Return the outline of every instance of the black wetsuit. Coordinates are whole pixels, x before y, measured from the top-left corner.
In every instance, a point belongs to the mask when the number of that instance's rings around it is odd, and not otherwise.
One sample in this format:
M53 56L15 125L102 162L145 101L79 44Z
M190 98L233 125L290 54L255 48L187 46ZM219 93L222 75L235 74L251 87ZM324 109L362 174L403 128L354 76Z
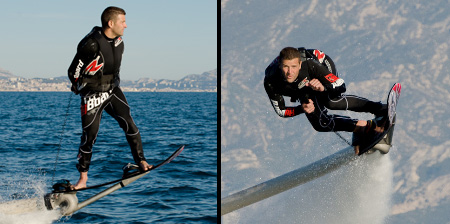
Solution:
M79 93L81 97L81 109L82 125L83 131L79 148L77 169L81 172L85 172L89 170L92 153L92 148L96 140L103 111L105 111L110 115L117 120L120 126L124 131L134 159L137 164L142 161L146 160L144 156L140 133L131 116L130 109L125 96L119 86L120 82L120 78L119 74L124 45L121 37L111 39L105 36L101 27L94 27L90 33L81 40L77 48L77 52L69 68L68 73L69 78L72 84L72 89L75 93Z
M357 96L343 94L346 90L345 84L343 79L339 78L334 64L330 57L319 50L299 48L300 51L304 53L304 57L298 77L292 84L287 82L280 67L279 56L267 67L265 73L264 86L274 109L280 117L290 117L305 113L301 105L294 107L286 107L283 96L287 96L291 97L291 102L307 103L310 98L313 101L315 109L311 114L306 114L307 117L314 129L320 132L341 131L351 132L355 130L357 120L344 116L328 114L326 109L339 110L349 110L357 112L369 112L377 115L383 112L384 105L379 102L373 102ZM318 79L325 88L324 92L315 91L305 85L313 79Z

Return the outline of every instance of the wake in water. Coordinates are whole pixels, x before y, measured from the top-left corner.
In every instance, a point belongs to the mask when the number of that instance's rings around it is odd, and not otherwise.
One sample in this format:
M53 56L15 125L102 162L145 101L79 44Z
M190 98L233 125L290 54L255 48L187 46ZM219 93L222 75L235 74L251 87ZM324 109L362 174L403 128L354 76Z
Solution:
M362 156L356 160L336 171L303 185L224 216L222 222L227 223L344 223L384 223L389 214L391 206L391 197L393 190L393 165L389 154L381 155L378 151L376 153Z
M8 177L5 178L6 180L5 184L6 188L1 190L0 199L0 224L49 224L61 218L61 213L57 210L48 211L45 206L44 201L44 195L45 183L43 176L36 174L22 174L15 174L13 179L21 179L20 182L13 180L8 181Z

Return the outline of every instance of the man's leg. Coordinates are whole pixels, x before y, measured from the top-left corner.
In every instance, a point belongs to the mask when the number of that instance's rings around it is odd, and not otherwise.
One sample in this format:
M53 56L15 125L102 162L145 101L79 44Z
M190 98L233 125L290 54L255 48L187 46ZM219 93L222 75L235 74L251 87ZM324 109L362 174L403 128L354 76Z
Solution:
M306 114L306 116L313 127L316 131L323 132L341 131L352 132L355 130L358 121L349 117L345 116L335 115L329 115L327 110L322 103L318 97L314 96L311 99L314 105L314 110L312 113Z
M368 133L372 131L376 132L381 133L383 132L386 124L387 119L386 119L383 117L379 117L374 119L373 119L365 121L366 120L359 120L355 129L353 132L362 133Z
M315 108L313 112L309 114L306 114L306 116L315 130L321 132L341 131L352 132L368 132L369 130L373 130L377 132L382 132L383 124L382 126L378 118L366 121L364 120L357 120L346 116L336 115L328 115L328 110L322 105L321 98L314 97L310 100L312 100ZM339 106L342 106L342 104L335 104ZM379 105L380 107L383 105Z
M88 178L87 174L89 169L90 164L92 155L92 149L97 137L103 109L107 104L107 100L96 107L89 107L89 112L88 109L87 102L90 102L81 98L81 110L83 134L82 135L77 158L78 160L77 168L80 173L80 177L77 183L71 187L74 189L78 189L85 188Z
M105 111L117 120L120 126L124 131L132 153L133 158L135 163L139 165L142 171L146 171L153 166L147 163L144 155L143 149L140 132L131 116L130 109L125 96L119 87L115 87L111 100L111 104L106 107Z
M374 114L376 117L385 115L387 112L387 105L380 102L374 102L364 98L352 95L344 95L331 99L329 97L324 106L329 109L334 110L348 110L356 112L366 112Z
M371 113L375 115L375 119L364 121L366 120L361 120L357 122L355 130L352 132L367 132L371 130L378 132L383 132L387 111L387 105L380 102L374 102L364 98L352 95L344 95L330 99L328 96L328 100L323 99L325 102L325 107L334 110L348 110L356 112L366 112Z

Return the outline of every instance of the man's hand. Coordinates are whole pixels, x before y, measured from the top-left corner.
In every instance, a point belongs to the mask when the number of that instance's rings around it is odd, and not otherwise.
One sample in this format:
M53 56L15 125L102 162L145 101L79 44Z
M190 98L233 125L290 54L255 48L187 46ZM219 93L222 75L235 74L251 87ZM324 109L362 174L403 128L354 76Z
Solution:
M310 98L308 103L304 103L303 102L302 107L305 113L309 114L313 112L314 112L315 108L312 100Z
M71 91L75 93L77 96L79 94L78 90L76 86L72 85L71 87Z
M318 79L313 79L308 83L305 85L310 87L315 91L323 92L325 89L325 88L322 84Z

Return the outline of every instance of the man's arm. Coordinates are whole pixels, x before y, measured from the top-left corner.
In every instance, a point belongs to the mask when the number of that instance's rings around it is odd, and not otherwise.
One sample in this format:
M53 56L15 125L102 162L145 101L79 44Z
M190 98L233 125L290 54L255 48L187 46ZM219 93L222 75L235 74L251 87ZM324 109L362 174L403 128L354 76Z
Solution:
M275 111L280 117L292 117L300 114L304 112L301 106L293 107L287 107L285 106L285 102L283 96L274 92L274 87L270 82L270 78L266 75L264 82L264 85L266 92Z
M77 52L68 70L68 77L72 84L72 91L78 94L79 87L84 71L88 65L91 60L97 55L99 50L98 43L93 39L88 39L81 41L77 48Z
M329 70L323 65L313 60L308 60L311 64L310 68L312 69L311 74L314 74L314 77L316 77L324 87L324 90L333 95L336 94L340 94L346 91L344 80L338 77L334 74L329 72Z

